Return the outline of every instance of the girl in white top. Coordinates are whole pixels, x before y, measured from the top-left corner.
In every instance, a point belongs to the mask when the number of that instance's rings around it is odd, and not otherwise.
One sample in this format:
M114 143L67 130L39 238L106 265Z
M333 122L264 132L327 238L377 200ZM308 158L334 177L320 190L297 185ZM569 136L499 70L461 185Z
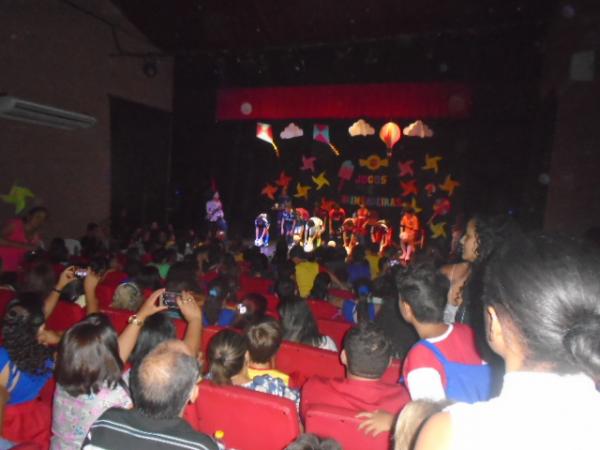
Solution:
M416 450L480 449L493 450L528 450L533 449L556 450L582 450L600 447L600 427L596 424L600 413L600 394L594 385L600 378L600 276L600 262L598 255L578 244L567 240L539 236L530 239L514 238L496 253L490 262L484 289L486 329L488 340L493 350L503 358L506 364L506 373L502 390L498 398L471 405L457 404L434 416L428 421L417 439Z

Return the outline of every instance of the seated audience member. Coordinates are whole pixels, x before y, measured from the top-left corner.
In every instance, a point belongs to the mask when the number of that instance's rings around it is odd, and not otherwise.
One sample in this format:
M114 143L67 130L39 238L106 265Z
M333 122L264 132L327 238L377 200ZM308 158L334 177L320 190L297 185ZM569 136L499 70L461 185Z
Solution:
M369 278L363 278L355 281L353 288L355 299L344 299L341 305L341 312L346 321L353 323L358 323L367 320L374 320L377 313L380 307L380 304L375 304L372 292L372 284Z
M315 260L314 252L306 253L300 245L295 245L290 251L290 258L295 266L295 279L297 284L299 296L306 299L309 295L314 283L314 281L319 272L319 265Z
M287 301L288 299L292 299L298 296L298 289L296 284L293 279L281 279L276 282L275 287L275 291L278 297L281 302Z
M132 367L137 367L146 355L163 342L176 339L177 335L176 328L172 318L164 311L152 315L144 321L138 338L132 351L129 361ZM202 332L202 313L200 307L193 299L190 292L184 291L178 301L179 312L187 323L187 327L183 340L191 354L197 355L199 351Z
M208 294L203 306L203 320L205 326L211 326L215 325L224 327L232 324L236 317L236 306L228 304L226 300L229 296L227 282L223 278L219 277L209 283L208 288Z
M200 367L195 357L191 356L186 346L181 341L169 341L163 343L146 356L139 366L133 370L130 379L130 388L134 404L134 409L110 408L91 426L81 449L87 450L98 449L175 449L218 450L218 445L212 438L193 429L181 416L187 403L196 401L198 393L197 383L200 376Z
M92 258L99 253L105 250L105 247L103 241L102 231L99 225L95 223L88 223L85 235L80 239L81 251L81 256L88 258Z
M80 448L86 433L90 426L104 411L113 406L128 408L132 406L127 386L122 377L123 363L127 361L139 335L142 323L156 313L165 308L157 304L161 291L156 291L140 309L119 337L108 319L104 314L92 314L66 331L60 342L57 355L55 374L57 385L54 397L52 430L53 434L51 448L55 450L76 449Z
M301 395L301 413L304 418L308 410L313 405L321 404L345 408L356 411L375 410L384 410L391 414L397 414L400 410L410 399L405 387L399 384L390 384L380 381L391 362L391 347L380 328L371 322L365 322L353 328L347 333L341 355L341 361L346 367L346 377L342 379L327 379L316 377L309 379L304 385Z
M322 439L315 435L311 433L305 433L300 435L297 439L286 447L285 450L342 450L341 445L336 441L332 439Z
M236 308L236 316L231 326L237 329L244 330L251 325L260 323L265 320L267 309L267 300L263 295L254 293L246 294Z
M419 400L408 403L402 410L397 419L394 435L394 450L413 450L415 445L416 439L420 430L424 424L430 417L444 409L450 403L447 401L436 402L424 400Z
M329 290L332 280L330 275L326 272L321 272L316 276L311 290L308 298L312 300L329 300Z
M282 379L287 386L289 383L289 375L279 371L275 367L275 357L278 351L282 341L282 332L281 325L276 320L266 320L261 323L250 326L247 331L246 336L248 343L248 352L249 356L248 371L249 378L267 374L273 377Z
M490 399L492 379L490 369L482 359L477 349L473 330L465 324L445 324L443 319L448 287L448 280L430 265L422 264L413 267L398 276L399 307L402 317L415 328L421 340L414 345L406 356L403 367L403 376L412 400L427 399L436 401L445 399L472 402Z
M275 378L268 374L256 376L252 379L248 374L248 342L243 336L231 330L222 330L211 339L208 351L208 359L210 364L209 375L210 380L217 385L233 385L290 399L299 406L299 392L287 386L281 378Z
M42 298L44 298L50 294L56 282L56 275L54 270L50 264L42 262L32 264L34 265L26 272L22 283L18 290L20 292L34 293L38 295Z
M44 330L44 323L45 319L39 297L34 294L21 294L18 300L14 300L9 304L2 323L2 331L3 343L0 349L0 391L5 395L0 395L0 420L3 416L5 406L17 405L36 399L47 381L52 377L53 361L53 353L51 349L40 343L40 338Z
M365 250L363 246L357 244L352 250L348 260L348 265L347 269L348 273L348 282L352 285L359 280L364 279L372 279L370 265L366 258Z
M331 337L319 334L317 323L306 301L297 297L296 299L288 300L280 303L278 310L281 317L281 323L283 330L283 339L289 341L312 346L325 350L338 351L336 344Z
M111 307L118 309L124 309L132 311L137 311L144 299L144 291L154 291L161 288L161 278L157 268L149 265L140 268L137 274L125 282L120 284L116 289L113 296Z
M526 240L511 238L491 258L484 282L484 306L487 337L491 347L507 364L501 393L490 401L473 404L457 404L434 416L426 423L417 440L416 449L421 450L439 450L452 448L502 450L509 449L579 450L597 448L600 441L600 430L597 425L600 409L600 395L595 385L600 378L600 306L598 299L600 288L600 259L596 250L583 243L541 235Z

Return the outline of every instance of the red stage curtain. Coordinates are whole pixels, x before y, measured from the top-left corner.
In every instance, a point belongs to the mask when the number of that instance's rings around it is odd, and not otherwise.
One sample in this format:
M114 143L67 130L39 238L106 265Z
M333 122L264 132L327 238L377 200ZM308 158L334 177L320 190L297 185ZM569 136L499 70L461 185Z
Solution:
M217 102L217 120L312 119L357 119L361 117L385 119L463 118L468 116L471 108L471 90L465 85L458 83L390 83L381 84L344 85L250 88L232 88L219 90Z

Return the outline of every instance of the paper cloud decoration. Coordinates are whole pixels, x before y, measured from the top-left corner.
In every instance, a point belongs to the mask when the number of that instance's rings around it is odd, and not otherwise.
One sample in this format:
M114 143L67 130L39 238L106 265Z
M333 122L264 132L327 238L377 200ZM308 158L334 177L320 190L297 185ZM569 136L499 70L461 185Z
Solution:
M433 136L434 133L430 127L420 120L418 120L405 127L403 130L404 135L411 137L429 138Z
M360 119L352 125L348 130L350 135L354 137L359 136L367 136L375 134L375 129L363 119Z
M284 130L280 133L280 137L283 139L290 139L299 137L303 136L304 132L303 131L299 126L292 122L286 126Z

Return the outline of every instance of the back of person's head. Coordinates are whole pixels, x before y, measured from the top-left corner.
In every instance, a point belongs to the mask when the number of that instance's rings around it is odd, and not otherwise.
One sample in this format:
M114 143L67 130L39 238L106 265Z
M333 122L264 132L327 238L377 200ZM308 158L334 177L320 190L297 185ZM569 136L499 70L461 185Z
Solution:
M67 330L63 336L59 344L56 362L55 375L57 383L72 396L97 394L105 385L113 389L121 378L123 364L120 358L117 333L106 316L102 314L91 314Z
M171 318L165 313L158 313L150 316L145 320L134 348L129 360L132 366L138 366L143 358L161 343L176 338L176 328Z
M289 444L284 450L342 450L341 445L336 441L332 439L322 439L315 435L311 433L304 433L298 437L295 441Z
M298 245L294 245L290 250L289 255L290 260L299 259L297 260L302 260L306 259L306 254L302 246Z
M38 294L42 297L46 297L52 290L56 281L56 275L51 265L43 262L39 262L34 264L32 268L25 274L24 281L19 290L21 292L29 292Z
M249 354L251 361L261 364L268 363L275 356L278 351L282 341L282 330L279 322L272 320L266 320L260 323L252 325L248 328L246 335Z
M247 340L241 335L232 330L225 329L219 332L211 339L208 350L208 358L210 365L209 371L211 379L215 384L222 385L232 385L231 378L241 372L244 366L246 354L248 347Z
M224 277L218 277L209 283L208 290L208 296L207 296L203 306L203 312L205 320L209 325L213 325L217 323L221 311L226 298L229 295L227 279Z
M157 267L150 265L145 266L141 267L139 272L134 278L135 283L136 283L140 290L148 289L153 291L161 288L161 279L159 271Z
M476 239L475 259L471 262L475 264L480 264L488 260L495 250L507 239L515 235L520 236L521 231L518 226L511 217L498 215L496 216L475 215L469 222L473 222Z
M325 300L328 295L328 290L331 283L331 276L326 272L319 272L315 278L309 297L316 299Z
M296 295L298 290L297 285L295 281L291 279L281 279L276 282L275 287L275 291L279 298L282 300L292 297Z
M38 334L45 320L42 308L42 301L39 295L32 293L24 293L19 295L19 299L11 302L8 306L2 322L2 329L3 345L11 360L20 371L34 375L47 373L50 369L47 364L48 360L52 355L52 351L46 347L38 343Z
M196 274L196 268L194 264L189 262L175 262L170 268L166 280L166 290L178 292L186 290L186 291L199 292L201 291Z
M314 346L318 346L322 337L319 332L317 323L308 305L307 301L299 298L293 298L280 303L278 309L281 319L281 323L283 331L283 339L290 341Z
M360 263L365 261L365 248L361 245L357 245L352 248L350 255L350 258L349 258L352 263Z
M493 307L502 326L502 333L513 334L524 355L524 365L526 369L542 368L560 374L586 373L596 380L600 380L600 268L600 258L596 250L583 243L565 238L537 235L525 240L517 238L510 239L491 259L484 280L484 305ZM492 349L495 344L491 338Z
M410 402L404 406L397 419L394 435L394 450L413 450L416 443L416 439L424 423L433 415L441 411L451 403L447 400L437 402L428 400L419 400Z
M51 263L56 264L66 262L69 258L69 252L66 246L64 239L60 238L53 238L49 246L48 251L48 257Z
M184 408L197 384L200 373L200 367L198 361L190 355L188 349L182 341L172 340L161 344L148 354L138 366L133 368L130 378L130 383L132 398L136 410L146 417L161 420L175 419L180 416Z
M265 319L267 310L267 300L263 295L256 293L251 293L244 296L244 297L237 306L237 314L232 326L238 329L244 329L252 324L261 322Z
M362 322L357 326L349 330L344 340L344 350L347 368L349 374L360 377L370 379L377 379L381 378L390 364L391 356L391 345L381 328L372 322Z
M449 284L447 278L440 273L430 264L425 263L418 265L411 265L405 272L398 272L396 280L400 301L410 305L413 315L418 322L425 323L438 323L443 322L443 315L447 299L447 295Z

